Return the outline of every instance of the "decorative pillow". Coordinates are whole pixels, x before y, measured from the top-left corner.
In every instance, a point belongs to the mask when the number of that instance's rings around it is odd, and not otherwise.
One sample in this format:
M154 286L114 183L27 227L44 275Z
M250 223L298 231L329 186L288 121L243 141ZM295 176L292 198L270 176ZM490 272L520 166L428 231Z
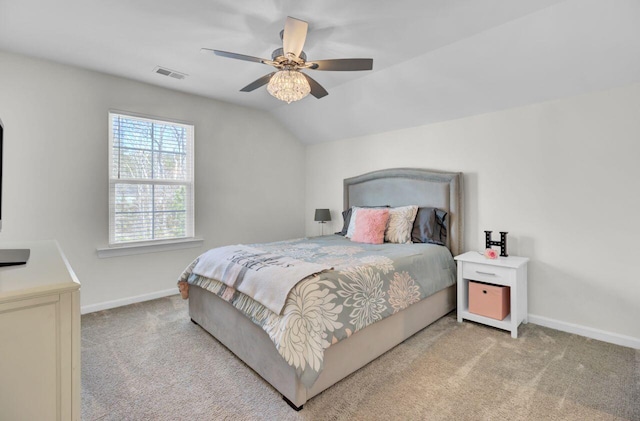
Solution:
M343 220L344 221L342 229L340 232L336 232L335 234L346 236L349 227L350 221L352 214L352 208L350 208L342 212Z
M361 208L389 208L389 205L385 205L383 206L368 206L352 207L342 212L344 221L343 230L335 234L337 234L346 236L347 238L351 238L355 229L355 214L354 210Z
M357 224L353 235L350 241L373 244L382 244L384 241L384 236L390 213L389 209L367 209L361 208L357 210Z
M399 244L411 243L411 235L418 208L415 204L411 206L405 206L390 209L388 226L385 232L384 241L392 243L401 243Z
M447 235L447 224L446 220L447 212L440 209L428 207L419 207L412 231L412 241L415 243L431 243L441 245L446 245Z
M352 237L355 231L357 214L359 208L355 207L351 207L351 212L350 219L348 229L346 234L345 237L350 238Z

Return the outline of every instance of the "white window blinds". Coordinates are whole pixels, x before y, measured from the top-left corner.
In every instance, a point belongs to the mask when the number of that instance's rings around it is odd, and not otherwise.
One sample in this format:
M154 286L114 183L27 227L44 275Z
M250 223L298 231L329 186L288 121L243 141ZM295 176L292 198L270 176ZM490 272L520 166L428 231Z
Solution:
M120 245L124 243L141 242L187 238L194 236L193 183L193 148L194 126L114 113L109 113L110 186L109 191L110 216L109 231L109 241L111 245Z

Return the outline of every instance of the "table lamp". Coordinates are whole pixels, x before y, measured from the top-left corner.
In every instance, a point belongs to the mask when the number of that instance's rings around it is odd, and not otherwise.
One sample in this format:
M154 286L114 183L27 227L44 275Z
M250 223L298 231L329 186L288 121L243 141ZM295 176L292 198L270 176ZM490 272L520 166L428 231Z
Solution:
M322 235L324 235L323 230L324 225L327 221L331 221L330 209L316 209L315 212L315 216L314 221L319 222L323 225L321 225L322 229L321 228Z

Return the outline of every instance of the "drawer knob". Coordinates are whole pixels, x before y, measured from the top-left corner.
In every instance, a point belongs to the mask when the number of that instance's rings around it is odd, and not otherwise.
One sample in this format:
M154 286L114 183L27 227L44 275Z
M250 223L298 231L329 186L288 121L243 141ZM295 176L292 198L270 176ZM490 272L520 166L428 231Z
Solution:
M497 274L493 273L480 271L476 271L476 273L486 275L494 276Z

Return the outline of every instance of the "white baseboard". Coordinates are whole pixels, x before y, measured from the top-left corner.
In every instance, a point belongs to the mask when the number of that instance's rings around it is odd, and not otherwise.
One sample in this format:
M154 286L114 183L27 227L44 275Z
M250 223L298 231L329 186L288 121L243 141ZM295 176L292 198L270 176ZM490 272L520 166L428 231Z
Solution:
M103 310L110 309L127 305L151 300L168 296L180 294L178 288L174 286L174 288L136 296L95 304L84 306L81 307L81 314L86 314Z
M531 323L561 331L567 332L602 341L636 349L640 349L640 339L628 336L618 334L584 326L561 321L541 316L529 314L527 320Z

